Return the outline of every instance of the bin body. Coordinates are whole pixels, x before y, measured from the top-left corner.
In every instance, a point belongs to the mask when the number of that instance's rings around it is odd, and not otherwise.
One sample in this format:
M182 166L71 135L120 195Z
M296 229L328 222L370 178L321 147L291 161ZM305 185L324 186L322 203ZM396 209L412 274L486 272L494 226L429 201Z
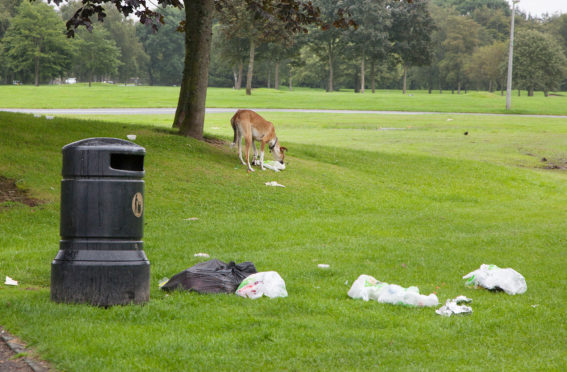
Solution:
M144 181L143 162L146 149L131 142L112 138L90 138L63 146L63 165L61 187L60 249L51 265L51 299L56 302L75 303L88 303L98 306L108 306L132 303L143 303L149 301L150 264L143 250Z

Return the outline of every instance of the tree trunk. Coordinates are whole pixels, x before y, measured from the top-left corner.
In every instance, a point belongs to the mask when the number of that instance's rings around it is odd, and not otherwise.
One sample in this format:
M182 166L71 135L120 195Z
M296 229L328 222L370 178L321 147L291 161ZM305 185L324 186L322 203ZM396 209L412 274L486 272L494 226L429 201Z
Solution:
M212 36L212 25L214 5L214 0L202 0L185 2L185 13L187 22L185 26L185 54L184 67L179 100L174 123L175 128L178 124L180 134L193 137L199 139L203 139L203 131L210 56L210 51Z
M528 97L532 97L534 94L534 88L532 87L530 87L528 91Z
M407 68L406 64L403 64L403 72L404 70L403 77L403 94L406 94L407 82Z
M521 95L521 91L518 87L518 97L522 96Z
M267 88L270 89L271 87L271 68L268 63L268 69L267 84Z
M238 79L238 75L237 70L235 66L232 67L233 71L233 89L236 89L236 87Z
M361 68L361 82L360 93L364 93L365 91L365 51L364 49L362 53Z
M549 96L549 90L548 89L544 89L544 96L547 97Z
M275 66L275 75L274 88L275 90L279 90L279 68L280 62L278 61L276 61Z
M288 82L289 84L289 91L292 91L293 90L292 85L292 72L290 67L289 74Z
M89 71L89 86L90 88L92 83L93 77L93 72L91 71Z
M461 82L462 81L458 80L457 85L457 94L460 94L461 92Z
M370 71L371 77L371 85L372 93L375 93L375 63L372 59L371 64L371 73Z
M239 62L238 75L238 77L236 87L237 90L240 90L242 85L243 67L243 63L241 59Z
M36 87L39 86L39 56L35 56L35 62L34 60L35 68L35 85Z
M329 69L329 74L328 91L331 92L334 90L333 87L333 59L332 46L331 42L328 42L329 60L328 59Z
M250 51L248 69L247 74L246 91L246 95L251 95L252 84L253 70L254 64L255 46L255 42L253 38L250 38Z

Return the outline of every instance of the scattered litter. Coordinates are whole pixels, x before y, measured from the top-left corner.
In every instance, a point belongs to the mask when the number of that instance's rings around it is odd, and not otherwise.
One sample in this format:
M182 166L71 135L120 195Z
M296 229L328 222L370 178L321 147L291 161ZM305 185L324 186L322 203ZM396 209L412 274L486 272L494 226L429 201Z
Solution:
M169 281L169 278L165 277L161 279L158 284L158 287L161 288Z
M328 268L331 266L328 264L318 264L318 268Z
M276 172L280 172L278 171L283 170L286 168L285 164L279 163L281 162L271 161L266 161L268 162L264 162L263 165L264 167L275 171Z
M219 127L211 127L211 130L218 130L221 128Z
M347 279L344 284L348 286L349 281Z
M286 186L280 184L275 181L270 181L272 182L266 182L265 185L267 186L284 187Z
M436 313L440 315L449 317L453 315L460 314L468 314L472 313L472 307L460 304L465 303L471 303L473 300L464 296L459 296L454 299L448 299L445 305L440 308L436 310Z
M209 254L205 253L198 253L194 254L194 257L202 257L209 258L210 256Z
M40 118L43 116L40 114L34 114L34 117L36 118Z
M196 221L200 219L196 217L192 217L184 219L186 221Z
M229 264L216 259L202 262L175 275L165 284L161 288L162 290L169 291L177 289L181 289L203 293L234 293L242 281L248 276L257 272L256 268L252 262L244 262L236 265L232 260Z
M535 308L539 306L539 304L535 304L530 306L533 308Z
M5 283L3 284L8 285L16 286L18 285L18 281L15 280L8 276L6 276Z
M448 117L447 121L453 121L453 119L449 118Z
M468 279L465 284L466 286L473 287L482 287L491 290L502 290L508 294L512 295L525 293L527 289L527 285L524 277L516 271L510 268L506 268L502 269L495 265L490 265L482 264L479 269L472 272L464 276L463 279Z
M48 120L50 120L54 119L54 116L46 116L45 118Z
M132 140L136 140L137 136L134 134L128 134L127 137L127 139Z
M242 297L247 298L256 299L262 297L263 295L270 298L283 297L287 297L288 295L283 278L275 271L269 271L267 272L261 272L253 274L244 279L236 291L236 294Z
M382 303L387 303L399 305L422 306L437 306L439 302L437 296L433 293L427 296L419 294L419 289L414 286L407 288L394 284L390 284L376 280L374 277L367 275L360 275L354 283L348 292L348 296L354 299L362 299L365 301L372 299Z

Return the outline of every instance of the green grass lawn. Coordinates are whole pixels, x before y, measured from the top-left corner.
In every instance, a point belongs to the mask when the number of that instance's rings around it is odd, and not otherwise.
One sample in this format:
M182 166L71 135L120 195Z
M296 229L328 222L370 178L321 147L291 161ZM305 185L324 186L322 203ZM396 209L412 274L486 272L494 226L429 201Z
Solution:
M326 93L322 90L300 88L291 92L286 89L277 90L260 88L253 90L252 96L245 96L245 90L235 90L227 88L209 88L207 95L207 107L266 108L281 108L374 110L450 112L505 113L506 98L498 92L494 93L470 91L459 95L446 91L441 94L437 91L430 95L425 91L412 91L405 95L398 91L377 91L374 95L369 91L364 94L355 94L351 91L345 91ZM108 107L176 107L179 95L179 87L123 86L119 85L95 84L90 88L84 84L54 86L0 86L0 108L85 108ZM534 114L567 115L567 98L562 93L545 97L538 91L534 97L528 97L525 91L519 98L514 91L511 113L522 114Z
M20 287L0 286L0 324L30 344L41 356L63 371L292 370L560 370L567 364L565 311L567 278L565 252L567 182L567 119L447 116L356 116L272 113L263 115L276 123L281 142L289 149L287 170L279 173L268 171L248 174L228 145L209 144L171 134L166 128L172 119L160 116L140 118L110 118L110 122L57 117L53 120L0 112L0 175L15 179L18 185L46 203L34 208L11 202L0 206L0 273L20 281ZM101 136L125 138L130 132L138 135L136 142L146 148L146 173L144 249L151 262L151 301L143 306L121 306L104 309L83 305L56 304L49 301L50 263L59 249L59 202L62 146L82 138ZM252 261L260 271L275 270L286 280L288 298L248 300L232 295L164 294L158 288L158 281L204 260L192 256L199 251L225 261ZM473 315L448 318L438 316L432 308L417 308L351 300L345 293L360 273L403 286L417 285L425 295L435 291L442 303L461 294L473 298ZM515 296L465 288L461 277L484 263L514 268L527 278L528 292ZM226 139L232 136L228 122L230 114L207 115L206 134ZM269 188L263 183L275 180L287 188ZM316 267L319 262L331 265L326 271Z

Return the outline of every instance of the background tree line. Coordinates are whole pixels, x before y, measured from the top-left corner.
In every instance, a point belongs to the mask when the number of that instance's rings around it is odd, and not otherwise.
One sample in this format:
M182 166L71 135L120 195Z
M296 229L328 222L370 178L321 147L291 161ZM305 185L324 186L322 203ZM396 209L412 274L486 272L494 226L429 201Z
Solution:
M346 9L358 27L346 29L332 27L325 30L314 26L305 34L292 34L275 18L263 17L242 2L232 1L215 15L209 79L209 86L245 88L249 94L254 86L280 89L281 85L323 88L327 90L352 89L357 93L379 89L408 89L449 90L455 93L470 89L503 91L506 83L506 68L510 22L510 8L506 0L414 0L411 4L386 0L313 0L321 10L321 18L331 22L339 9ZM161 10L165 23L157 33L133 20L127 19L113 8L108 8L105 21L94 26L92 33L80 28L73 40L64 37L65 23L79 6L71 2L57 9L38 1L16 0L0 0L0 82L8 84L17 81L35 85L61 81L71 76L85 82L104 81L158 85L180 85L184 61L184 34L175 31L185 16L185 11L171 7ZM567 14L534 18L520 12L516 15L516 31L514 61L515 87L527 90L530 95L536 90L547 92L567 89L566 73L567 59Z

